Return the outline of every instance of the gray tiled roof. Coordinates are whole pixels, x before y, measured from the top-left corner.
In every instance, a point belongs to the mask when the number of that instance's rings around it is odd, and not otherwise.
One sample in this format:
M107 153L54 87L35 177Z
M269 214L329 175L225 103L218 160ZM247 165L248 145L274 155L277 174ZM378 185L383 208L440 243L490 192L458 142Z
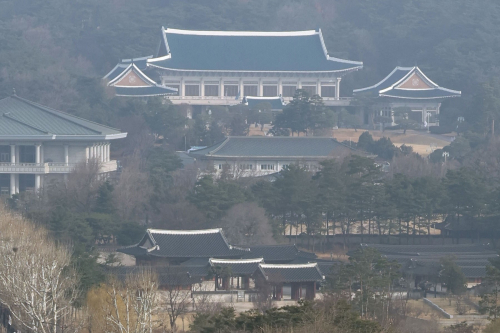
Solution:
M284 244L278 245L264 245L250 246L250 253L246 254L244 258L263 258L265 262L269 263L276 262L287 262L292 261L298 258L312 259L316 258L316 254L312 253L301 251L294 245Z
M143 255L158 257L175 258L193 258L198 257L202 258L211 257L223 258L228 257L240 257L249 252L249 249L245 248L236 247L229 245L223 234L221 229L195 230L170 230L148 229L144 237L138 244L117 250L120 252L136 256Z
M302 72L302 71L333 72L352 70L361 68L363 63L327 57L321 31L283 32L245 32L193 31L162 28L161 44L157 56L158 60L150 59L148 64L162 68L180 70L247 71Z
M260 264L259 266L260 270L268 282L275 283L304 282L311 282L322 281L324 278L316 263L310 264L297 264L293 265L285 264Z
M14 95L0 100L0 138L3 136L25 136L28 138L31 136L45 136L50 139L61 137L67 138L73 136L85 139L85 137L95 137L116 136L123 137L127 134L119 132L119 130L76 117L66 113L52 109Z
M264 263L264 261L262 258L252 259L220 259L210 258L210 265L213 267L229 267L231 271L232 276L239 275L249 275L255 273L259 267L259 264Z
M277 158L329 158L346 153L351 153L364 154L338 142L332 138L324 137L279 137L257 136L247 136L245 137L227 137L225 140L210 147L194 151L190 153L193 156L218 157L254 157Z
M384 97L415 100L428 99L438 99L454 97L461 97L461 92L444 88L439 86L427 78L418 67L396 67L390 74L381 81L370 87L354 90L354 95L364 95L374 97ZM430 88L428 89L416 89L400 88L399 85L406 80L411 77L415 72L421 79L425 81Z

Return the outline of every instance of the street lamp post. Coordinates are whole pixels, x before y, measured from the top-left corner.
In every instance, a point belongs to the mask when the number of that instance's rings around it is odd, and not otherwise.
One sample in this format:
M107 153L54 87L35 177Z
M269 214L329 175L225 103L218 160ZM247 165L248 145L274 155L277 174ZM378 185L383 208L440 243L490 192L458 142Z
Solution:
M443 156L445 160L444 162L446 165L447 157L449 157L449 152L443 152L442 155Z
M459 127L461 124L462 123L466 120L465 119L463 116L461 116L457 118L457 123L458 121L457 128L457 135L459 135Z

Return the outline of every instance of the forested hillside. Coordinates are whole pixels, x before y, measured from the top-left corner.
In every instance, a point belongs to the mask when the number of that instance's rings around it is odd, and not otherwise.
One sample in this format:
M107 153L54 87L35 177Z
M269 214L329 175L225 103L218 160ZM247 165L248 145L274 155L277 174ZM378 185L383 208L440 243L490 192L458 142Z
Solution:
M418 65L441 85L463 91L463 99L445 103L443 116L455 121L457 115L462 115L470 122L484 130L492 116L498 117L498 101L493 97L499 85L497 80L500 70L497 62L500 57L500 4L494 0L483 0L480 6L466 0L404 0L357 1L339 0L219 0L215 1L197 0L146 0L142 1L122 0L107 1L89 0L66 1L60 0L25 0L9 1L1 0L0 9L0 98L10 94L15 86L19 95L101 121L114 123L114 115L106 115L112 108L99 85L99 79L110 70L119 59L153 54L159 42L160 26L189 29L254 30L293 30L322 28L328 48L332 56L364 61L365 69L344 79L343 95L349 95L352 89L373 84L389 73L396 65L409 66Z

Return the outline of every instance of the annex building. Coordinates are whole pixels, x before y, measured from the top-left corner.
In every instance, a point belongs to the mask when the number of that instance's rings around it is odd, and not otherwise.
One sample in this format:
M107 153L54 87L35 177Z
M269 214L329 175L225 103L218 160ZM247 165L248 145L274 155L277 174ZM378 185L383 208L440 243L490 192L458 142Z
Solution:
M189 155L195 158L202 172L220 174L227 171L235 177L253 177L264 176L276 173L293 164L297 164L311 171L318 171L322 160L336 158L340 159L353 154L368 156L368 154L354 149L329 137L291 137L248 136L244 137L228 137L223 141L207 148L191 151Z
M37 191L46 183L64 180L77 164L92 159L99 161L101 167L100 172L107 173L117 170L117 161L110 158L110 145L112 140L125 138L127 133L40 105L15 95L0 100L0 193L13 195L25 191Z
M365 115L365 124L373 124L375 118L380 117L386 120L389 125L395 125L394 116L394 110L397 108L407 108L411 111L408 117L423 125L422 127L433 126L439 125L439 118L441 103L448 98L461 97L461 92L442 87L432 81L417 67L396 67L389 75L375 85L353 91L354 96L360 97L371 98L373 102L372 115Z
M213 105L229 106L242 103L244 97L282 98L284 103L292 99L297 89L307 90L311 95L317 94L322 97L326 106L349 106L349 100L340 97L340 83L344 75L362 68L362 62L339 59L330 55L325 45L321 30L284 32L222 31L205 31L166 29L162 27L159 47L155 56L123 60L103 78L109 80L108 85L115 87L117 96L144 96L165 95L173 104L185 104L207 107Z

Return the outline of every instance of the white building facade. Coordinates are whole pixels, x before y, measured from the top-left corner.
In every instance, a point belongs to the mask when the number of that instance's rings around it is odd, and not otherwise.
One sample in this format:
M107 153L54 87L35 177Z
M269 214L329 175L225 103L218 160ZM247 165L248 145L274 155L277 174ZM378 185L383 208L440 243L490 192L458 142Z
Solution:
M117 161L110 159L110 141L126 137L126 133L54 110L37 104L14 95L0 101L0 111L2 115L0 119L0 193L12 195L24 191L38 191L46 182L64 180L77 164L93 160L99 163L101 173L108 173L117 170Z

